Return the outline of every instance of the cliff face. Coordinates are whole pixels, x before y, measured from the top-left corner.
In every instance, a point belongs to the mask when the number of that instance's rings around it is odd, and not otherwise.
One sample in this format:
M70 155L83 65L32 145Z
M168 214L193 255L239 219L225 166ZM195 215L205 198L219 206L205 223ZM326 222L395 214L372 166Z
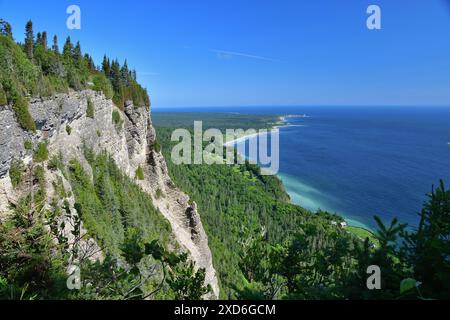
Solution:
M0 222L8 215L10 208L26 191L33 187L31 181L28 189L13 188L9 173L13 160L20 160L27 166L33 166L32 153L24 147L30 140L34 146L41 142L47 142L47 147L50 155L62 155L63 163L67 164L71 159L77 159L88 174L92 175L92 169L84 156L84 146L92 149L95 153L106 152L111 156L122 171L133 179L139 166L143 169L145 180L135 180L152 199L154 204L171 224L174 237L183 249L187 251L197 267L206 268L206 281L213 288L213 295L209 298L218 298L219 290L208 242L195 203L189 206L189 197L174 186L168 174L165 158L152 147L156 139L148 108L137 108L131 102L127 103L124 112L118 112L119 118L113 120L112 113L117 110L111 100L106 99L102 93L87 90L58 95L50 99L35 99L30 102L29 110L36 123L37 129L36 133L25 132L18 124L10 107L0 109ZM59 170L53 171L45 169L45 176L49 195L53 193L52 182L58 179L63 181L66 190L71 191L70 185ZM85 254L94 259L102 259L101 250L92 238L85 240L82 244L85 249ZM74 207L75 200L72 196L69 200L71 217L61 218L71 220L78 215ZM92 102L94 117L87 117L88 101ZM70 238L71 223L66 223L64 233Z

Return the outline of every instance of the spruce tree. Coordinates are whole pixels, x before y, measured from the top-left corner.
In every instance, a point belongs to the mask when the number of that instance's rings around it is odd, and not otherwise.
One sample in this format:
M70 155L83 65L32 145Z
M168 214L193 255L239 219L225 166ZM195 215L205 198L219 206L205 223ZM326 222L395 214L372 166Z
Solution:
M40 32L38 32L36 38L36 45L38 45L42 44L42 37Z
M31 20L29 20L26 25L25 40L25 52L27 56L29 59L33 59L34 40L33 25Z
M78 42L77 41L75 48L73 50L73 59L78 62L81 60L82 56L80 43Z
M127 59L126 61L125 59L124 64L121 69L121 77L122 83L126 86L128 86L130 81L128 65L127 64Z
M122 84L121 73L120 69L120 65L118 61L116 60L114 60L111 65L111 80L113 87L115 91L116 92L120 91Z
M60 54L59 53L58 40L56 35L54 35L53 40L52 50L56 53Z
M94 71L96 71L96 67L92 57L90 55L86 53L84 56L84 59L85 61L88 66L89 70Z
M71 42L70 36L68 37L67 38L63 48L63 54L64 58L69 59L72 57L73 53L73 46Z
M7 36L11 38L12 38L12 29L10 24L4 20L2 19L0 19L0 35Z
M45 50L46 48L47 50L47 32L44 31L42 34L42 36L41 43Z
M108 59L105 54L103 59L102 66L102 71L104 72L105 76L109 78L110 76L110 74L111 68L109 59Z

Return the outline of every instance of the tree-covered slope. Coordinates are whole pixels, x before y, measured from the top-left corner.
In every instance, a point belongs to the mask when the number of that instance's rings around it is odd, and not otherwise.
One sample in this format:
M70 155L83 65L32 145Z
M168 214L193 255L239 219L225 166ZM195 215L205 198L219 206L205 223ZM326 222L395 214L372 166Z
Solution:
M13 105L14 110L20 123L24 128L32 131L36 129L33 120L28 111L28 97L48 97L58 93L63 93L72 90L92 89L98 91L102 91L108 98L112 98L118 108L123 110L125 100L132 100L135 106L149 106L150 102L147 91L138 84L135 71L128 68L127 60L122 66L117 60L111 60L105 56L101 66L97 67L89 54L82 54L80 43L72 44L70 37L66 39L62 50L60 50L57 36L53 37L51 46L49 45L46 31L40 32L35 36L31 20L26 25L25 31L26 36L24 44L19 44L14 41L11 25L0 18L0 107L9 104Z
M450 298L450 288L447 280L450 275L450 265L448 260L450 249L448 238L450 233L450 191L446 191L443 184L431 194L420 216L422 221L418 230L411 231L394 219L390 226L386 226L376 217L379 229L375 236L363 239L347 229L333 223L343 221L341 217L324 212L313 213L290 203L281 183L276 177L259 175L259 168L253 165L174 165L170 160L171 147L176 143L170 141L172 129L167 127L157 127L159 137L163 152L167 159L169 171L175 182L198 203L213 254L215 267L218 272L223 298L256 299L357 299ZM381 273L381 290L369 290L367 286L368 266L379 266ZM184 123L184 127L189 128L191 124ZM233 123L228 123L227 128L233 127Z
M25 45L13 42L10 25L0 20L0 99L0 117L5 125L0 128L3 137L8 137L1 147L7 155L2 163L5 169L0 178L2 192L0 218L0 299L200 299L211 290L205 285L205 270L196 268L189 255L179 246L169 222L154 205L149 190L145 191L140 180L144 179L149 166L145 153L153 138L148 113L149 101L147 93L136 81L135 72L129 70L126 63L122 66L116 61L111 62L105 57L102 67L96 67L89 55L81 55L80 44L73 46L68 38L60 54L56 40L52 48L47 48L46 37L42 32L34 39L31 22L27 24ZM90 90L78 91L88 87L104 94L99 94ZM121 113L127 99L134 103L126 103L126 111ZM136 178L131 172L139 165L140 171L136 170ZM69 93L52 96L60 91Z

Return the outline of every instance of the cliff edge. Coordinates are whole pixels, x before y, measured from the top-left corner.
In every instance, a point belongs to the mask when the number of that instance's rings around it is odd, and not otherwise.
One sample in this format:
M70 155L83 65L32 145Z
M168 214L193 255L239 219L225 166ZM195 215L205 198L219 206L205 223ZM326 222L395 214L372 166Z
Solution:
M92 169L85 157L84 152L86 146L97 154L104 152L109 154L123 173L134 179L138 168L142 169L144 179L135 181L151 198L153 203L170 223L174 237L183 250L187 252L197 268L204 268L206 272L206 284L211 285L212 293L206 298L219 298L219 288L206 235L195 203L189 204L189 197L177 188L170 179L164 157L155 146L156 137L148 108L134 106L130 100L126 102L123 112L118 110L116 106L100 92L87 90L55 95L51 98L31 99L29 106L29 111L36 124L37 132L29 132L20 127L10 106L3 107L0 112L0 222L10 213L10 209L27 190L13 187L9 172L13 161L20 161L26 166L33 166L33 156L27 143L35 147L39 144L45 142L50 155L60 155L64 164L68 164L70 160L77 159L88 174L92 176ZM65 187L70 193L70 184L59 170L49 170L44 166L48 193L54 192L50 186L58 179L63 181ZM93 238L86 237L83 243L85 254L94 259L102 259L102 252ZM61 219L75 219L79 215L74 207L75 201L73 196L69 199L70 215ZM71 233L71 223L66 223L63 231L69 238ZM88 116L88 108L93 108L95 114ZM26 189L33 188L33 181L29 181Z

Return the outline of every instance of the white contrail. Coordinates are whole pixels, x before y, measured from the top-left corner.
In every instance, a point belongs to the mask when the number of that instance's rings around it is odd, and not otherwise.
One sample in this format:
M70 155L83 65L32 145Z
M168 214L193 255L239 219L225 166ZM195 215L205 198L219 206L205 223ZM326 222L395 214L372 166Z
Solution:
M248 54L244 53L229 51L220 50L214 49L210 49L210 51L218 54L232 56L237 56L249 58L254 59L269 61L275 62L277 60L261 56Z

